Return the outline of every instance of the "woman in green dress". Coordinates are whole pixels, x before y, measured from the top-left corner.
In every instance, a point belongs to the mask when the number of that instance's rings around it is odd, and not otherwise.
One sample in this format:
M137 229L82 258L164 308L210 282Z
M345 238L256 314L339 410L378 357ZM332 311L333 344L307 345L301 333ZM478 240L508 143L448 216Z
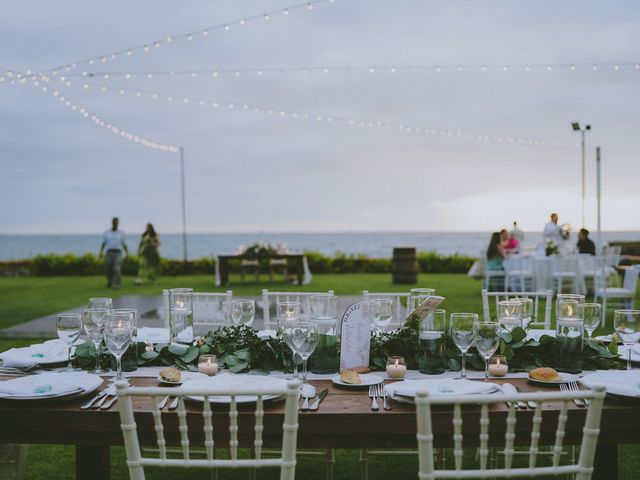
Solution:
M137 284L142 284L145 282L154 283L160 272L160 258L158 249L160 242L156 232L152 224L148 222L145 232L142 234L138 250L139 268L138 277L135 282Z

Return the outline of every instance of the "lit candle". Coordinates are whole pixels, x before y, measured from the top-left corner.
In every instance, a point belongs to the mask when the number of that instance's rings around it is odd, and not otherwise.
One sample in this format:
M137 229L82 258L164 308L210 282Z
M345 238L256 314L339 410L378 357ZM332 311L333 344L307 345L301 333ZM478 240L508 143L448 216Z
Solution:
M402 379L406 376L407 368L402 357L394 357L390 358L386 366L386 372L389 378L396 379Z
M203 373L210 376L217 374L219 370L219 366L216 359L215 355L201 355L199 358L198 368L199 372Z
M496 362L492 361L488 368L488 373L495 377L501 377L505 376L508 372L508 365L502 362L499 356L494 358Z

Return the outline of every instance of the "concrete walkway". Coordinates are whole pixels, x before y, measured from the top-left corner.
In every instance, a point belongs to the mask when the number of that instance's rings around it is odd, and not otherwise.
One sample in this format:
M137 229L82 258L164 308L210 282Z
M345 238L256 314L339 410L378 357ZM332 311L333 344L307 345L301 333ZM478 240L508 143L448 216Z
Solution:
M137 308L139 315L139 326L156 327L168 327L159 314L162 304L162 296L148 296L132 295L118 298L113 300L113 308ZM52 314L0 330L0 336L9 337L35 338L39 337L46 338L57 338L56 324L58 312ZM352 304L362 301L362 296L339 296L337 304L339 315L343 312ZM256 300L256 314L253 327L260 330L263 325L263 314L261 306L262 297L247 297ZM64 312L81 312L87 305L82 305ZM207 333L196 331L197 335ZM274 312L274 306L272 306L272 316Z

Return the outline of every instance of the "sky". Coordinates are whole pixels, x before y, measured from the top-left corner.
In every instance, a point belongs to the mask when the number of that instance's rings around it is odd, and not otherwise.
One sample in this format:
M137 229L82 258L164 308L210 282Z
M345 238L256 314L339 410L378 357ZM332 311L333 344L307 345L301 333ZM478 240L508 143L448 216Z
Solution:
M596 144L602 147L602 226L604 230L640 230L638 179L640 88L640 3L632 1L395 0L336 0L263 18L262 14L296 4L295 0L151 0L99 2L27 0L6 5L0 18L0 70L48 72L51 81L12 83L6 73L0 87L0 233L91 233L104 230L116 214L127 232L141 231L149 221L162 233L181 231L180 155L147 148L105 130L79 114L80 107L121 129L162 144L184 147L187 221L189 232L442 231L487 231L510 226L515 219L524 230L541 230L551 211L558 211L561 222L581 227L581 148L557 148L409 132L399 126L575 143L580 137L569 126L574 121L591 124L586 146L586 227L596 230ZM163 39L257 15L259 20L168 42ZM52 75L52 68L105 54L109 60ZM108 54L146 43L153 47L111 60ZM207 71L196 75L143 75L141 71ZM566 65L525 71L523 65ZM180 100L184 96L206 99L205 105ZM390 66L432 66L392 72ZM378 67L339 72L332 67ZM473 65L511 65L483 71ZM355 126L326 117L356 119ZM77 106L76 112L64 107L65 100ZM300 112L297 119L279 112ZM455 66L437 72L434 66ZM377 122L395 127L378 129ZM610 64L592 70L591 64Z

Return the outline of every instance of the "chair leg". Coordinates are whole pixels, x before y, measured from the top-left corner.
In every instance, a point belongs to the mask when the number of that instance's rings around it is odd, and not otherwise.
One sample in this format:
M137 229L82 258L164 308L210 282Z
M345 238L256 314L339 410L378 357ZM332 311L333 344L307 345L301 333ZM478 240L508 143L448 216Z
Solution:
M28 450L28 445L17 445L16 448L16 480L24 480L26 475L27 458Z
M334 476L335 458L335 453L334 449L328 449L325 451L326 455L325 463L326 461L326 480L333 480Z
M361 449L359 458L360 464L360 479L363 480L368 480L368 453L366 449Z

